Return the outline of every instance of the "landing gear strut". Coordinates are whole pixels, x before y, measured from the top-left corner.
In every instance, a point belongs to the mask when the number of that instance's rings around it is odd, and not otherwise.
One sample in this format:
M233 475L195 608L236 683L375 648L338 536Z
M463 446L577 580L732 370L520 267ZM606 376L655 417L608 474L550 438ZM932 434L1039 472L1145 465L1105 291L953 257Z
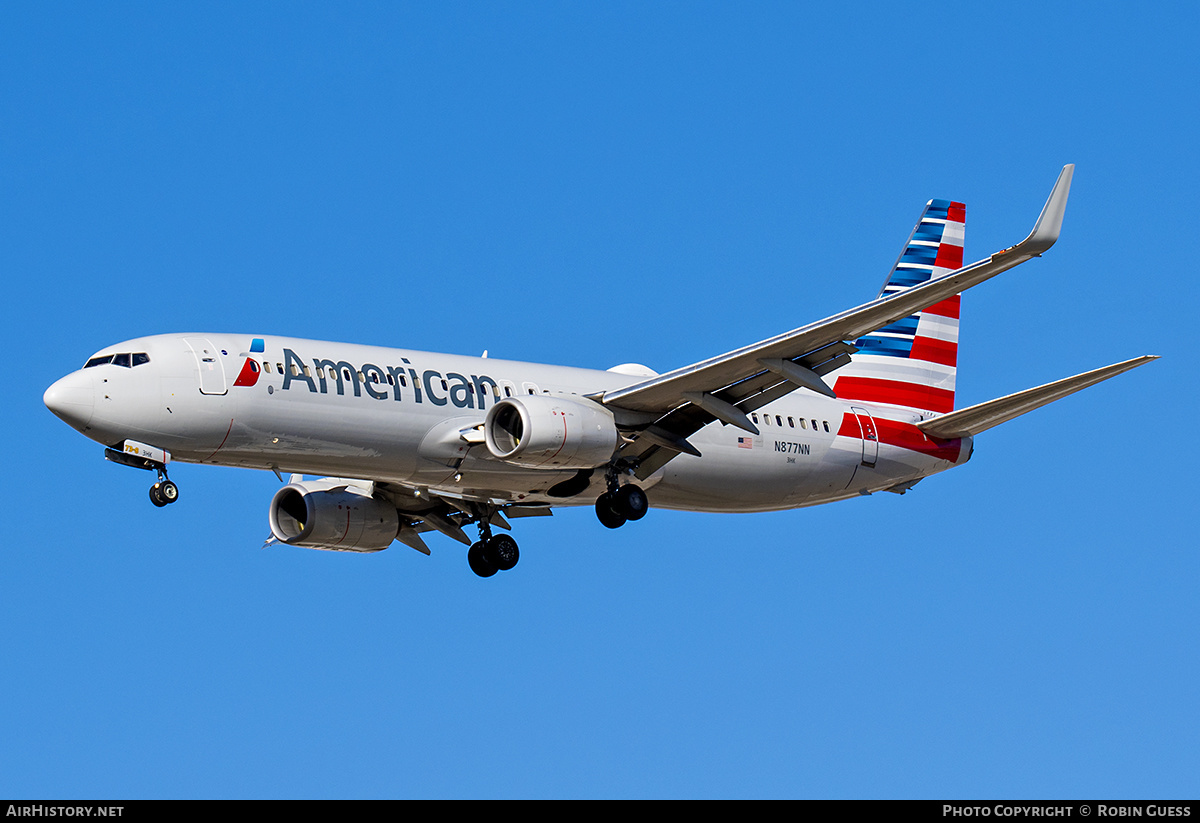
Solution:
M510 536L506 534L492 535L490 522L482 518L479 522L480 540L469 547L467 558L471 569L480 577L490 577L498 571L506 571L514 568L519 559L519 551L516 541Z

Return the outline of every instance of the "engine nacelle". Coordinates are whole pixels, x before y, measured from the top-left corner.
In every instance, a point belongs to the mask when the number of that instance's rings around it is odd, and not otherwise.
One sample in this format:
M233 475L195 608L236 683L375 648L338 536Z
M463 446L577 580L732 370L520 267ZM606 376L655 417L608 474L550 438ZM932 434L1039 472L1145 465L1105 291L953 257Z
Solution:
M487 447L493 456L512 464L533 468L587 469L603 465L610 461L618 444L619 437L612 412L599 404L588 400L546 395L529 395L501 400L490 409L485 420L484 431Z
M269 512L269 522L273 537L289 545L325 550L371 552L386 549L397 535L399 528L399 518L396 508L391 503L344 485L344 481L332 489L329 479L307 483L294 482L279 490L272 499Z

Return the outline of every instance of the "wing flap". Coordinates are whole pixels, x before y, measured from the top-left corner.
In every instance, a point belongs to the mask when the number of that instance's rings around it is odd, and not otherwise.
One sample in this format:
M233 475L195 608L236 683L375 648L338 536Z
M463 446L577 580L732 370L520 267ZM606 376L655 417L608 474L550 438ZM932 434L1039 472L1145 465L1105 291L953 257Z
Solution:
M976 435L993 427L1081 390L1154 360L1158 356L1146 355L1087 372L949 413L918 424L918 428L929 436L945 439Z

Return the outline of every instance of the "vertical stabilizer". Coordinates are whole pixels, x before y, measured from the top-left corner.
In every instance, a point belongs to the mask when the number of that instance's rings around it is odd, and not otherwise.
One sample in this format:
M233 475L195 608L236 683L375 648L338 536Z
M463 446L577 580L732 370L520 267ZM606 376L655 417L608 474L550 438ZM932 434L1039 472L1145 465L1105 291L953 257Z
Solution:
M885 404L937 413L953 411L958 341L960 295L955 295L856 340L857 353L852 356L852 362L832 373L833 388L839 398ZM965 204L953 201L930 200L879 294L882 298L941 277L962 267L965 230Z

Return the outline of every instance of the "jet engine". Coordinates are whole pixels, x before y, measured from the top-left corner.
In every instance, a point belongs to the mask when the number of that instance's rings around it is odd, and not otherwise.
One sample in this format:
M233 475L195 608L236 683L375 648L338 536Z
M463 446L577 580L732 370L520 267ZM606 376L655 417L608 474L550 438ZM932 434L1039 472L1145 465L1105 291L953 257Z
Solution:
M619 437L612 412L601 405L585 399L569 399L561 396L529 395L501 400L490 409L485 420L484 431L487 447L493 456L512 464L532 468L588 469L608 464L618 444Z
M325 479L311 482L293 482L279 490L272 499L269 512L269 522L273 536L280 542L301 547L328 550L370 552L386 549L399 532L399 517L394 505L344 481Z

